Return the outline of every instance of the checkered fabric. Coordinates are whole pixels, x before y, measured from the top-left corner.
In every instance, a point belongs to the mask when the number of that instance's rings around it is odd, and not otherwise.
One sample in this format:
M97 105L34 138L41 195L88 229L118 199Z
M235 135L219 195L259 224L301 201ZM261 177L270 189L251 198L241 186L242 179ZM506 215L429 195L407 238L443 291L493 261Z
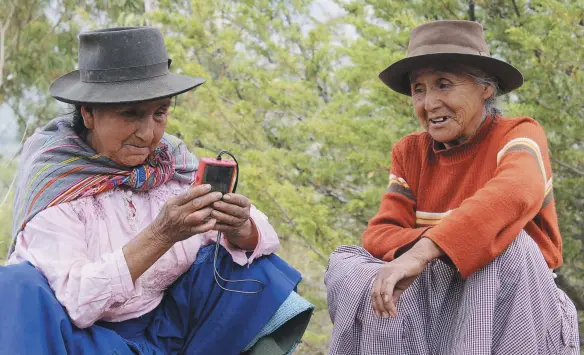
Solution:
M329 355L383 355L387 354L412 355L536 355L579 355L577 312L573 304L564 293L555 286L553 276L536 244L523 230L509 247L499 256L486 266L464 280L453 267L438 260L431 262L423 273L402 295L398 305L398 317L386 319L375 316L371 304L371 287L377 271L385 263L370 255L366 250L357 246L341 246L331 254L325 278L328 291L328 304L330 316L334 325Z

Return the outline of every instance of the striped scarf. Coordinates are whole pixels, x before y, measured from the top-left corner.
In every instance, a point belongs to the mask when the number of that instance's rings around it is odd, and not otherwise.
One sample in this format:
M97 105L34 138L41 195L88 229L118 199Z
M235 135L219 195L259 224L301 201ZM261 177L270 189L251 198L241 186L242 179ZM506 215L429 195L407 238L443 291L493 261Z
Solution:
M143 165L131 168L121 167L108 158L98 154L78 135L73 131L71 119L57 118L27 140L24 145L21 157L13 209L12 243L9 254L13 251L16 236L35 215L47 208L80 198L96 195L122 185L136 191L147 191L163 184L170 180L174 180L185 183L193 183L198 166L198 160L187 149L184 143L176 137L165 134L160 143Z

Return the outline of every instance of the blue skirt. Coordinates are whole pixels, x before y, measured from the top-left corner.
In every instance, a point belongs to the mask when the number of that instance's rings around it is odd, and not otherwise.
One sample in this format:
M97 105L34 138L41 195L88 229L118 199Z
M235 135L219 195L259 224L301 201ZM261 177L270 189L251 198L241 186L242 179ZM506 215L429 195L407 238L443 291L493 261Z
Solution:
M73 325L64 309L57 300L43 275L29 263L0 267L0 354L115 354L119 355L142 354L239 354L250 344L295 289L301 278L299 273L276 255L259 258L252 265L243 267L234 263L230 255L221 246L216 268L222 276L228 279L259 279L266 287L259 294L243 294L223 291L216 283L213 275L213 258L215 244L201 249L194 264L167 290L161 304L149 313L137 318L117 323L109 322L99 322L86 329L80 329ZM235 289L253 291L259 287L254 283L235 283L222 286Z

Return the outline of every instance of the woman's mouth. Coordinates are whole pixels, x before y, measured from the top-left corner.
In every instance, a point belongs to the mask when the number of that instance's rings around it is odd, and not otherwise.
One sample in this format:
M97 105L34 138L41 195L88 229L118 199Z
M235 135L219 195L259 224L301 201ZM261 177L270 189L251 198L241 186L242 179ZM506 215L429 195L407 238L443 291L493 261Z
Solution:
M132 153L139 154L149 154L149 148L147 147L142 147L129 144L126 145L126 146Z
M432 126L437 126L442 125L448 121L449 119L449 117L445 116L440 116L442 117L431 118L429 121Z

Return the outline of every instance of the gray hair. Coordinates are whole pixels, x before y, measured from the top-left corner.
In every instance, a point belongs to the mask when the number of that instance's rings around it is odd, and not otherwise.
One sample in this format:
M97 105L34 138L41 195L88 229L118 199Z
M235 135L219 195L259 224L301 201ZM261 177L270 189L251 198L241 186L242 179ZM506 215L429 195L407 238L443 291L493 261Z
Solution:
M471 67L462 67L459 73L468 77L473 80L476 85L486 87L490 86L493 88L493 92L491 96L485 100L484 105L485 111L487 115L491 115L493 116L502 114L502 110L499 103L498 96L500 90L499 88L497 79L495 77L491 77L482 70Z
M491 96L485 100L484 107L486 115L501 115L503 112L498 99L498 95L500 91L497 79L494 77L490 76L484 71L472 66L464 65L453 65L431 68L438 72L447 72L466 76L470 78L476 85L486 87L490 86L493 88L493 92ZM411 72L410 74L410 80L414 79Z

